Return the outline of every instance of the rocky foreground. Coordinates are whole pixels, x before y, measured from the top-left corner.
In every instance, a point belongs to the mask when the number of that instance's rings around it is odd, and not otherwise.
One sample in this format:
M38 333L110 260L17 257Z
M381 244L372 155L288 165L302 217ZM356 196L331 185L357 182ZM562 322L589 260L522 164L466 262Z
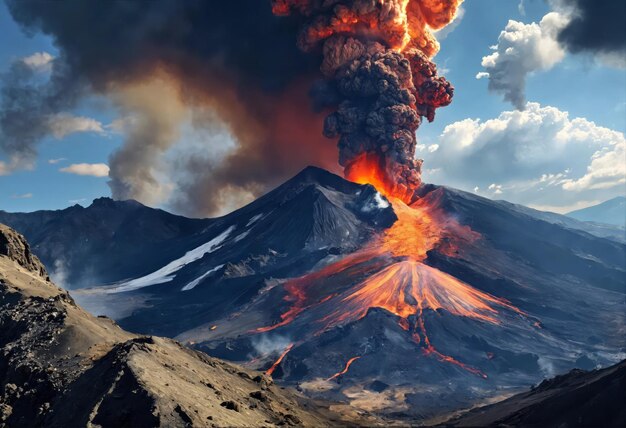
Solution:
M626 360L613 366L599 370L587 371L576 369L568 373L544 381L527 392L515 395L506 400L487 406L475 409L455 419L449 421L443 426L452 427L606 427L626 427Z
M44 266L30 250L24 238L8 227L0 224L0 427L38 426L65 427L71 426L132 427L166 426L171 427L202 426L326 426L339 424L300 397L273 384L271 377L232 365L185 347L175 341L163 338L134 335L123 330L107 318L92 316L76 305L70 296L50 282Z

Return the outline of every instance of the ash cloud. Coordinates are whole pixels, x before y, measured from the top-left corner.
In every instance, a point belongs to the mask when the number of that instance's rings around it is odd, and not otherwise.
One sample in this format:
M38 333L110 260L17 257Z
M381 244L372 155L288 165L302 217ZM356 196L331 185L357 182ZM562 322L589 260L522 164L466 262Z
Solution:
M428 59L437 53L439 46L431 31L443 28L454 19L462 1L398 1L374 2L366 0L320 2L311 0L273 0L273 11L278 15L295 15L305 17L297 40L298 46L305 52L323 51L321 70L327 80L325 84L315 86L314 98L320 106L329 107L334 111L327 116L324 125L324 136L338 140L339 162L348 177L352 168L366 158L374 158L379 164L376 169L385 172L384 182L392 187L393 193L408 200L413 198L414 191L420 185L421 161L415 159L416 139L415 133L421 122L421 116L434 121L435 109L450 104L454 89L444 78L437 76L436 66Z
M575 53L582 52L607 54L620 56L623 61L626 54L626 2L618 0L571 0L564 4L574 7L572 19L558 34L558 40L570 51Z
M276 118L291 115L293 92L307 92L311 76L319 72L318 57L301 53L294 42L299 24L297 19L281 19L273 16L269 5L264 1L246 0L222 2L193 0L176 2L161 0L151 2L70 0L62 2L43 2L35 0L6 0L13 18L28 32L40 31L52 37L61 54L54 62L51 81L39 88L24 84L23 69L11 74L18 85L9 85L2 97L1 119L5 125L4 151L19 160L35 158L37 144L46 134L45 117L72 109L87 94L104 95L113 99L122 113L132 113L138 119L129 123L125 145L109 159L112 194L119 199L134 198L148 202L161 202L167 192L159 176L166 152L176 145L180 119L196 110L214 110L222 123L226 123L238 144L219 166L200 168L196 180L169 183L182 186L169 190L176 195L174 204L190 215L208 215L218 210L220 194L252 191L256 195L311 162L330 169L336 163L330 155L333 146L320 137L299 139L301 131L289 136L290 128L307 129L306 123L319 119L302 98L298 100L297 116L290 125L278 124ZM161 79L175 94L174 99L131 100L131 95L156 79ZM176 111L176 119L169 116L174 106L184 105L184 113ZM210 129L213 123L198 122L193 125ZM300 151L313 156L299 156Z

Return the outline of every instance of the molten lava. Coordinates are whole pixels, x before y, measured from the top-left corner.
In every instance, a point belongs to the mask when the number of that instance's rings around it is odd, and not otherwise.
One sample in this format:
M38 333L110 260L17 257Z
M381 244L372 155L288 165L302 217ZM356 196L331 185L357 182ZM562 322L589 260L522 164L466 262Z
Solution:
M367 152L360 155L352 161L347 163L344 171L344 175L347 180L360 184L371 184L384 195L390 198L397 198L408 204L412 202L415 189L412 189L396 183L384 164L384 160L375 153L371 152Z
M283 285L286 292L285 300L291 304L276 324L260 328L254 332L265 332L286 326L299 320L317 335L335 327L362 319L374 308L382 309L396 316L398 324L425 356L432 356L443 362L453 364L479 376L486 377L482 372L438 351L428 336L425 317L426 311L445 311L453 315L492 324L501 324L500 311L522 316L526 315L507 301L481 291L439 270L425 264L429 251L435 251L454 258L466 246L480 239L480 235L450 218L440 206L442 190L435 190L409 206L402 198L375 156L362 156L346 170L346 176L356 182L372 184L389 199L398 221L373 239L360 250L305 276L288 281ZM348 361L344 370L330 377L330 381L346 373L352 363L360 357L354 357ZM338 290L336 285L346 283Z
M294 344L289 344L281 354L279 357L273 364L265 373L269 376L271 376L276 369L278 367L285 357L291 350L294 346Z
M333 380L347 373L351 365L357 360L361 358L360 356L356 356L349 359L346 364L343 370L339 372L336 373L327 379L329 381Z

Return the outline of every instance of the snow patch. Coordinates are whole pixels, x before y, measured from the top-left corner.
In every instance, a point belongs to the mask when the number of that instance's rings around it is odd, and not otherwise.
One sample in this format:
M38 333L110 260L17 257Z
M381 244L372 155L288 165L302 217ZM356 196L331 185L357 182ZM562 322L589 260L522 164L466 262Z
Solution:
M247 223L245 227L248 227L252 225L262 218L264 216L263 212L252 217Z
M376 210L380 210L388 208L390 206L388 201L378 192L376 192L372 200L368 201L361 209L361 211L367 213Z
M189 283L182 288L181 291L188 291L194 288L202 281L213 273L217 271L222 268L225 264L221 264L211 269Z
M156 271L145 276L122 283L115 287L106 291L108 293L114 293L125 292L135 290L149 286L172 281L175 273L185 266L202 258L207 254L212 252L218 248L232 232L236 228L232 226L208 242L188 252L180 258L173 261Z
M240 241L246 237L250 232L250 230L246 230L246 231L240 234L233 239L233 240L235 243Z

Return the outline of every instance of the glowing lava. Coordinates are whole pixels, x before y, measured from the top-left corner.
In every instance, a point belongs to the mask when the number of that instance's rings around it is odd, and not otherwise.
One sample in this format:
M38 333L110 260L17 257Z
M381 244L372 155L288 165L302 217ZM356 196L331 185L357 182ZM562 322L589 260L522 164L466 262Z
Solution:
M524 316L525 314L507 301L481 291L446 273L425 264L429 251L435 251L454 258L467 245L479 239L480 235L448 217L440 206L441 190L436 190L408 206L402 199L374 156L360 157L361 161L345 171L347 177L361 183L372 183L390 200L398 220L360 250L305 276L288 281L283 285L286 292L285 300L291 304L276 324L260 328L254 332L265 332L289 325L302 317L301 323L316 336L332 328L362 319L374 308L382 309L398 317L398 325L409 334L410 339L421 349L423 354L433 356L443 362L453 364L479 376L486 377L482 372L438 351L431 342L426 329L425 312L442 310L454 315L492 324L502 324L499 316L501 311ZM359 356L348 361L344 370L329 378L331 380L346 373L349 367Z
M333 380L347 373L351 365L357 360L361 358L360 356L356 356L349 359L346 364L343 370L335 374L327 379L329 381Z
M283 351L279 357L273 364L265 373L269 376L271 376L275 370L280 364L285 357L294 346L294 344L289 344L285 350Z

